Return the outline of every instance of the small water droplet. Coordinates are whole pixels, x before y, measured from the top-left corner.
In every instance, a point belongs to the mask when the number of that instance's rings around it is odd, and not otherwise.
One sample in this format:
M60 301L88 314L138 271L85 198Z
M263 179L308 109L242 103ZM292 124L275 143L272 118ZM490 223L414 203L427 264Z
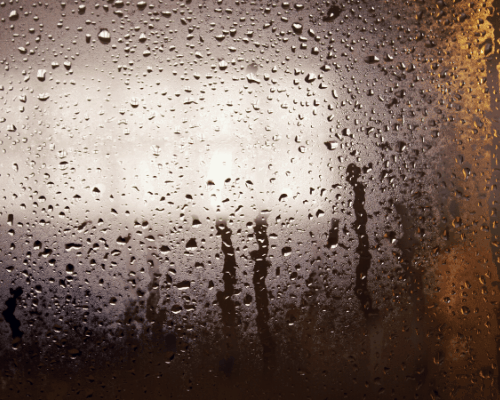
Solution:
M106 29L101 29L101 30L98 35L99 40L103 43L109 43L111 39L111 35L109 31Z

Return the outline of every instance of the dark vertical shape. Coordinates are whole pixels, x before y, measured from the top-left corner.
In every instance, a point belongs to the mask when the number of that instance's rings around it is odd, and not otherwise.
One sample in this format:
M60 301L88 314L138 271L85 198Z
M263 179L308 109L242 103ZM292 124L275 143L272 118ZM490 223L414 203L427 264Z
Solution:
M155 262L154 257L148 250L147 255L148 273L151 279L148 285L149 296L148 296L146 304L147 305L146 312L146 316L147 320L153 323L152 328L154 334L162 336L162 327L165 320L166 314L164 310L160 310L159 306L160 296L160 279L161 275L159 271L159 265Z
M326 246L330 249L331 249L335 248L338 244L339 238L339 220L334 218L332 218L331 222L331 226L330 228Z
M149 323L145 324L146 330L148 336L147 346L154 349L154 351L158 351L168 348L168 334L165 338L164 326L168 319L166 308L162 307L160 303L161 297L161 287L160 283L161 277L159 261L150 247L146 247L145 252L147 268L147 272L150 278L148 286L148 294L146 302L145 318ZM148 226L149 222L143 219L142 226ZM136 312L144 306L140 305Z
M223 221L218 223L216 227L218 235L220 235L222 240L222 251L224 255L223 274L224 290L217 293L217 299L222 311L222 321L225 327L225 333L228 338L232 334L237 323L235 302L232 298L235 292L236 278L236 269L237 267L234 250L231 239L232 231L226 226L226 222Z
M369 240L367 235L366 228L368 217L364 207L365 201L365 186L357 180L361 177L361 170L357 165L350 163L347 169L347 180L354 190L354 206L355 216L354 229L358 238L358 245L356 250L359 256L359 261L356 270L355 293L361 303L363 314L368 318L371 314L376 314L377 310L373 309L372 304L372 300L367 287L367 277L371 264L372 257L369 251Z
M234 358L235 357L231 356L226 359L223 359L219 361L219 370L222 371L228 378L231 375L234 363Z
M14 314L17 304L17 299L22 295L23 291L21 287L18 287L16 290L10 289L10 294L11 292L12 297L8 299L5 303L8 308L2 312L2 314L5 320L10 326L12 333L12 338L14 339L18 338L22 338L24 333L20 329L20 321L16 318Z
M149 321L154 323L158 327L162 327L158 318L160 311L158 307L160 297L159 284L159 280L160 274L153 269L151 280L148 286L149 294L146 304L147 305L146 312L146 317Z
M177 343L177 338L175 333L170 333L165 336L164 344L165 342L165 348L170 361L173 360L177 350L176 341Z
M165 346L167 351L172 351L170 352L176 353L176 340L177 342L176 334L174 333L170 333L165 336Z
M425 341L422 335L416 335L416 331L424 331L423 322L423 318L425 315L424 309L423 278L422 274L419 269L412 269L412 261L414 257L415 249L418 244L414 234L415 229L412 223L415 219L410 216L406 207L402 204L397 203L395 207L397 213L400 217L403 231L403 235L397 242L397 246L401 253L401 265L405 271L405 275L410 285L409 289L411 293L411 301L412 329L410 329L411 337L411 341L414 348L415 354L422 358L415 363L415 370L420 372L413 375L417 382L417 387L422 388L426 380L428 360L427 359L427 350L425 347Z
M498 44L500 41L500 0L493 0L492 4L494 8L492 15L487 18L492 25L494 30L494 41L497 45L491 46L495 51L489 54L487 65L487 81L490 97L490 102L491 114L489 118L492 124L492 128L498 133L500 132L500 83L499 74L497 68L500 62L500 54L498 50ZM493 206L490 211L490 227L492 235L491 242L491 248L493 260L496 266L498 276L500 276L500 253L495 245L500 235L500 227L498 223L498 210ZM492 162L493 166L492 171L492 185L496 185L496 183L500 177L500 166L496 164L499 155L500 141L499 135L492 135ZM498 190L491 190L489 202L490 206L498 203L500 196ZM500 335L496 337L497 351L497 365L500 365ZM500 326L500 306L497 306L496 312L497 322ZM497 389L500 393L500 377L497 375ZM500 282L494 282L497 286L500 290Z
M270 316L269 311L269 299L265 281L271 264L267 259L269 244L269 240L267 234L267 222L264 216L260 215L255 219L255 234L258 246L257 250L251 252L251 256L254 262L253 280L257 313L256 323L257 323L258 334L263 348L263 359L265 368L269 369L274 360L275 346L269 327Z

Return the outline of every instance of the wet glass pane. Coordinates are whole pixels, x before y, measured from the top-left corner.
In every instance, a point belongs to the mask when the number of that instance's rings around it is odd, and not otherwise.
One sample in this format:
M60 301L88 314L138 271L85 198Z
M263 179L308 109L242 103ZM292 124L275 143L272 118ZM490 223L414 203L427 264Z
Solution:
M6 0L0 3L0 398L13 399L315 399L499 399L500 344L500 263L498 209L500 10L500 0L378 1L200 1L140 0L64 1Z

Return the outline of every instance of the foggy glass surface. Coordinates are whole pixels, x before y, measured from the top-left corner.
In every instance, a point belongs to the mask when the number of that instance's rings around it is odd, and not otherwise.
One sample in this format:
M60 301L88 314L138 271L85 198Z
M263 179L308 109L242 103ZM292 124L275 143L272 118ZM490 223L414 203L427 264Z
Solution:
M257 1L48 1L13 0L0 2L0 399L8 399L370 399L500 399L500 263L498 210L499 146L500 1Z

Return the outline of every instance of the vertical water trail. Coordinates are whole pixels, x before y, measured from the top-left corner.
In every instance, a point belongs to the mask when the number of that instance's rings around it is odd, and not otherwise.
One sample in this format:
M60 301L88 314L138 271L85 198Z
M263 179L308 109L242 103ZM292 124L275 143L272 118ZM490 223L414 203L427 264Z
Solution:
M267 259L269 247L269 239L267 233L267 229L268 225L265 217L261 214L255 220L255 236L257 241L258 249L250 253L254 261L253 280L257 313L257 317L256 321L257 325L258 333L263 349L263 359L265 369L270 369L274 363L275 351L275 344L269 326L270 317L269 308L269 298L266 284L266 280L271 263Z

